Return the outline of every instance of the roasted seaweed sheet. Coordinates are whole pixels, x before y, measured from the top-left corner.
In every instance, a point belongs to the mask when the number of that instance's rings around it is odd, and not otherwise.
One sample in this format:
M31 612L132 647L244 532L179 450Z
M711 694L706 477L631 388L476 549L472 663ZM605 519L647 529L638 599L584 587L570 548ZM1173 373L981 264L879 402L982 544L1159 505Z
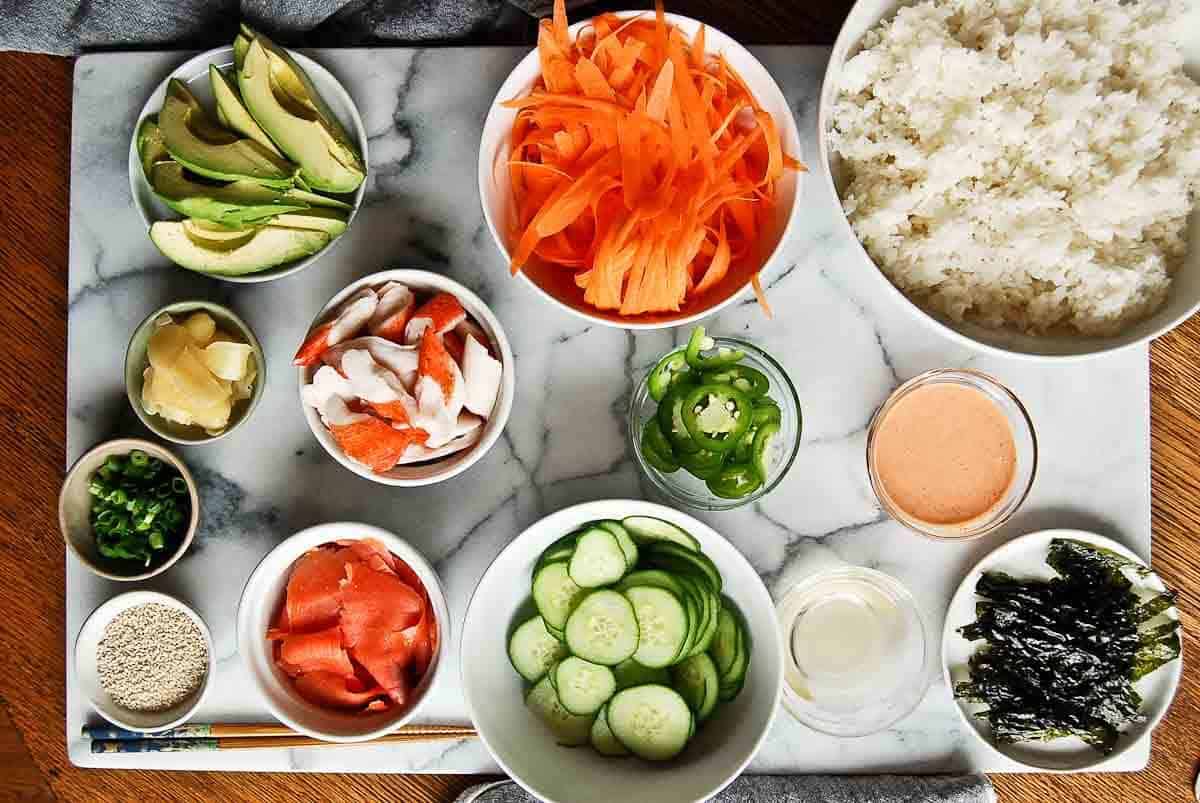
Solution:
M985 572L977 582L976 621L958 630L967 640L987 642L970 658L970 680L956 684L955 696L988 706L975 715L988 721L998 742L1007 743L1077 736L1103 754L1112 752L1122 726L1144 720L1134 682L1180 654L1179 621L1160 616L1174 605L1175 591L1141 594L1130 578L1148 576L1149 570L1111 551L1072 539L1053 539L1046 560L1058 576L1049 580L1021 580L999 572Z

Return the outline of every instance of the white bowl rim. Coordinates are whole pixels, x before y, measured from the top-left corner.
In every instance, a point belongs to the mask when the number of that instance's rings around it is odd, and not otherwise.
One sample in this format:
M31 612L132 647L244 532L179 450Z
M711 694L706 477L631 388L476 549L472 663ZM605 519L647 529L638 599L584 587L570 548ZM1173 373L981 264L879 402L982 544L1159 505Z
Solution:
M826 188L835 202L836 216L841 222L842 229L855 243L860 264L865 263L875 275L878 284L884 285L889 296L905 305L927 327L957 344L968 347L988 355L1037 362L1063 363L1085 361L1144 345L1169 332L1193 316L1200 308L1200 296L1187 308L1152 331L1126 342L1104 345L1086 352L1059 354L1012 350L975 339L944 322L911 300L884 274L855 233L841 205L841 197L833 179L828 135L836 93L828 87L835 71L840 72L847 58L843 58L835 66L835 59L858 43L844 23L832 48L823 78L818 103L817 136L821 172ZM911 5L914 0L899 0L894 8L883 15L881 19L891 19L899 9ZM850 15L865 0L856 0ZM1119 335L1110 338L1097 338L1097 342L1118 339Z
M533 522L506 544L489 563L477 582L468 602L459 639L464 639L468 630L467 624L480 590L501 559L511 551L516 551L522 538L535 528L548 527L560 520L619 518L634 515L642 515L661 518L691 531L696 530L725 543L736 557L760 581L750 593L764 596L771 620L775 621L774 602L768 589L758 573L738 548L708 524L683 511L650 501L626 498L608 498L579 503L560 509ZM746 756L709 796L715 796L738 778L760 750L772 728L781 707L785 667L783 641L778 627L771 627L766 637L773 643L778 659L776 670L777 681L770 712L764 727ZM459 649L459 671L461 692L470 718L480 740L503 772L537 800L549 801L508 767L493 748L484 732L476 724L476 706L471 697L469 684L465 682L465 669L468 653L460 642ZM754 633L755 640L763 638L763 634Z
M337 521L317 524L295 532L279 543L260 559L246 581L239 599L235 620L237 647L244 667L248 662L252 647L246 619L249 615L248 596L255 586L266 581L267 562L281 551L296 550L296 554L287 564L283 571L290 571L298 559L312 548L338 540L374 538L380 541L415 572L424 585L437 620L438 643L418 696L389 719L386 725L353 735L332 734L307 727L277 707L261 688L255 670L247 666L254 689L273 716L299 733L327 742L348 743L368 741L392 732L412 719L428 697L446 660L446 653L453 634L452 620L440 578L428 560L406 540L392 532L377 526L359 522Z
M752 286L749 280L726 298L712 306L688 316L661 322L619 321L591 314L567 304L548 292L530 278L523 270L516 275L559 308L587 322L622 330L649 331L669 329L688 325L717 314L743 297ZM478 191L485 222L494 242L505 260L511 259L508 247L491 216L486 202L488 181L492 171L492 160L484 158L481 133L498 124L495 119L501 113L499 105L525 89L524 85L516 85L515 76L529 63L537 60L538 52L535 47L521 59L504 81L489 106L481 131L478 168ZM774 249L765 259L758 273L766 280L768 271L776 268L780 254L790 242L798 225L808 170L796 172L796 190L787 222ZM771 81L770 89L790 112L791 107L776 80L747 47L714 26L684 15L666 12L665 20L685 28L704 25L708 34L715 33L728 39L753 64L761 68ZM779 128L783 142L791 141L795 157L803 162L802 143L793 113L789 113ZM620 10L609 12L622 19L655 14L653 10ZM569 32L575 34L592 23L594 14L569 26Z
M1180 652L1177 660L1171 662L1170 686L1166 703L1156 715L1148 719L1141 725L1142 731L1138 736L1117 747L1109 755L1099 755L1096 761L1069 768L1046 766L1024 762L1001 750L980 733L976 724L953 695L953 680L950 673L948 651L951 641L959 637L949 615L963 597L975 594L974 575L986 564L1010 551L1016 551L1028 541L1050 537L1071 538L1109 549L1145 567L1153 569L1138 555L1125 545L1111 538L1089 531L1066 528L1050 528L1024 534L996 546L969 568L952 596L943 625L941 652L942 675L945 686L951 696L951 702L965 731L995 754L1032 772L1059 774L1095 771L1108 764L1140 742L1149 738L1171 708L1182 677L1184 653L1184 641L1181 631ZM1178 605L1173 607L1179 616Z
M245 320L226 305L200 298L189 298L163 305L145 317L132 331L126 346L123 368L127 368L125 386L127 399L142 424L156 436L173 443L184 446L200 446L212 443L228 436L252 415L264 395L267 378L267 368L264 350L254 331ZM131 358L134 339L143 328L164 314L180 313L190 310L205 311L206 307L217 309L237 326L240 334L245 335L255 357L256 365L256 374L253 387L245 408L237 420L217 434L195 439L186 439L172 433L163 425L151 419L158 417L147 412L134 396L128 381L127 367Z
M137 137L143 120L159 112L151 107L151 100L174 78L223 59L220 66L233 64L233 49L230 44L213 48L199 53L174 67L151 91L133 126L129 149L128 178L133 204L147 229L155 222L141 202L138 188L143 185L149 186L141 167L137 146ZM364 179L353 193L352 208L347 218L348 232L362 206L370 176L368 149L369 139L357 105L341 81L319 62L292 48L284 48L306 73L322 83L321 92L333 92L350 112L350 121L364 167ZM301 259L255 273L239 275L196 274L241 285L268 282L298 273L329 253L347 232L332 239L319 251ZM171 266L185 270L190 270L171 261Z
M163 573L181 559L192 543L199 526L200 506L199 488L186 464L168 448L145 439L120 437L103 441L92 446L72 464L65 477L58 496L58 516L60 531L68 549L92 573L104 578L120 582L131 582L149 579ZM127 447L129 451L136 449L142 450L160 459L165 459L181 474L188 486L190 503L192 509L185 535L175 553L160 565L152 570L132 575L118 575L103 570L77 549L73 541L67 534L63 512L68 485L78 480L78 472L85 461L96 453L105 449Z
M501 385L493 415L484 422L485 431L479 442L467 450L467 454L441 473L422 478L397 478L380 475L350 459L336 447L315 410L301 402L302 412L314 436L324 449L344 467L361 477L385 485L397 487L418 487L439 483L463 473L481 459L498 441L508 423L515 396L515 361L507 335L498 317L476 293L449 276L420 268L393 268L376 272L355 280L332 297L315 316L305 330L305 337L340 303L363 287L373 287L393 280L419 289L430 286L455 294L473 316L477 309L499 348L502 367ZM298 396L306 381L306 367L297 368Z
M138 727L113 714L85 693L91 707L106 720L123 729L140 733L152 734L173 728L187 721L201 704L207 692L215 667L214 647L210 631L203 619L193 608L175 597L161 592L149 590L131 590L113 596L95 608L85 619L76 635L72 652L78 677L81 658L79 650L81 636L98 616L106 619L105 624L124 611L138 605L156 602L184 612L196 624L204 639L207 651L207 667L201 685L192 702L182 714L153 727Z

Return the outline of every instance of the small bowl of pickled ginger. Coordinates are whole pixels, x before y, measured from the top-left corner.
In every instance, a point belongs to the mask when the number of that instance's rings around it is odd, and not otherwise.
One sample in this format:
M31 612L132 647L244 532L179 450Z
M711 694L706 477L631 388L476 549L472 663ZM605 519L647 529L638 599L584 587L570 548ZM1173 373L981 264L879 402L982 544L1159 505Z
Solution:
M134 331L126 351L125 370L127 397L140 420L159 437L185 446L207 443L226 436L251 415L259 400L266 381L263 349L250 327L230 309L208 301L192 300L173 303L153 312Z

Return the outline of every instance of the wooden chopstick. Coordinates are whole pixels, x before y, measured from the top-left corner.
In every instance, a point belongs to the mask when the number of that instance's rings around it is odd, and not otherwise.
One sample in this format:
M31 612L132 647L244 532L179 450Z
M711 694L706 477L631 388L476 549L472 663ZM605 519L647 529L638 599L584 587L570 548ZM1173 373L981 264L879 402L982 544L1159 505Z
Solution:
M82 735L91 739L91 753L201 752L222 750L344 746L354 744L402 743L456 740L477 737L476 732L470 726L427 724L402 726L394 732L370 741L345 743L324 741L302 735L285 726L271 723L216 723L184 725L164 732L147 734L109 726L83 726Z
M210 724L188 724L170 730L154 733L137 732L110 726L83 726L82 735L93 740L110 740L129 741L209 738L293 737L301 735L287 726L273 723L214 723ZM475 736L475 730L469 726L433 724L402 725L392 735L434 736L443 735L452 735L462 738Z
M153 738L129 739L92 739L91 753L196 752L248 749L270 749L304 747L343 747L357 745L371 745L383 743L410 743L455 740L477 737L475 731L466 729L431 732L398 732L364 742L328 742L297 734L264 736Z

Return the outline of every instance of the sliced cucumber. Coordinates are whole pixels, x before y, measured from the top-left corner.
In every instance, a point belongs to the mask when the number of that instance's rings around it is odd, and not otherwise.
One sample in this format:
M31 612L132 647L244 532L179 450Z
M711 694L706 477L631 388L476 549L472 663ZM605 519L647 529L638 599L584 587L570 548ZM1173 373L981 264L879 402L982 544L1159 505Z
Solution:
M607 706L603 706L595 717L592 725L590 737L591 746L600 754L611 757L630 756L629 750L616 739L608 725L607 718Z
M722 606L718 614L717 629L709 650L719 675L724 677L733 666L738 654L739 625L735 617L726 607Z
M632 572L624 576L621 581L617 584L616 589L622 591L632 587L645 586L663 588L681 596L684 592L683 586L677 581L675 576L665 571L651 569Z
M535 565L535 572L543 566L549 563L568 560L574 551L576 538L578 533L574 532L557 540L544 550Z
M569 562L569 573L572 580L581 587L594 588L611 584L620 580L627 570L625 554L615 536L609 531L598 528L592 528L583 532L578 538Z
M633 570L638 560L639 554L638 548L629 532L618 520L604 520L597 522L597 526L607 530L615 536L625 555L628 570Z
M645 586L629 588L624 593L631 604L640 630L639 644L632 657L645 666L653 668L669 666L681 653L686 644L690 629L688 614L678 596L664 589Z
M707 616L706 583L697 581L685 575L678 575L675 580L684 590L684 597L690 620L689 638L677 660L694 654L701 638L707 628L708 622Z
M643 544L658 541L666 541L675 543L687 549L694 551L700 551L699 542L691 535L673 524L657 518L646 516L631 516L622 520L622 524L629 532L635 542L639 544Z
M525 680L532 683L541 678L554 663L565 657L568 653L565 645L548 631L541 616L535 616L522 624L514 631L509 643L508 655L513 666Z
M613 673L608 667L589 662L574 656L563 659L555 668L553 684L561 704L569 712L576 715L589 716L594 714L616 693L616 683Z
M619 741L634 754L648 761L664 761L673 758L682 751L691 735L693 726L693 715L685 700L671 688L659 685L644 685L619 691L609 703L606 713L608 726Z
M701 553L690 551L674 543L658 542L647 546L646 562L650 565L678 573L699 574L707 579L715 591L720 592L722 585L722 579L719 571L710 559Z
M704 652L689 658L672 668L672 684L692 709L697 719L703 721L712 713L718 701L720 684L716 668L710 657Z
M694 649L693 654L697 654L709 651L718 628L718 615L721 608L721 601L719 596L710 590L704 594L707 611L707 628L703 631L698 643Z
M737 640L734 660L728 670L720 675L720 700L725 701L731 700L739 694L743 686L748 670L750 658L750 646L749 636L739 617L733 613L737 627Z
M562 630L573 607L586 592L571 579L565 562L547 564L537 571L533 580L532 594L535 604L547 627L552 630Z
M587 744L590 740L592 717L573 715L561 705L548 677L543 677L528 693L525 700L526 706L550 728L558 744L566 746L578 746Z
M630 659L612 667L618 690L635 686L649 684L670 685L670 673L664 668L655 668L645 667L634 660Z
M597 590L589 593L582 599L568 617L565 628L566 643L573 654L590 662L610 666L618 664L634 656L638 648L640 636L639 626L632 603L623 594L610 590Z

